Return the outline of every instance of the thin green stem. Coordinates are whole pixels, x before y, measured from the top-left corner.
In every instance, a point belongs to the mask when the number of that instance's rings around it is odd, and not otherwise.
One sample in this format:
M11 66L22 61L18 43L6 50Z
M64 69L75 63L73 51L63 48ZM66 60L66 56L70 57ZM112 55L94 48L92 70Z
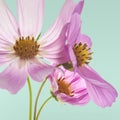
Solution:
M39 110L36 117L36 120L38 120L39 117L42 110L48 101L52 98L54 97L52 96L49 97L44 101Z
M32 120L32 89L29 77L27 79L28 83L29 95L29 120Z
M34 120L36 120L36 114L38 101L39 98L44 85L47 80L47 77L45 80L41 85L37 94L36 101L35 101L34 114Z
M38 41L41 35L41 33L37 36L36 41Z

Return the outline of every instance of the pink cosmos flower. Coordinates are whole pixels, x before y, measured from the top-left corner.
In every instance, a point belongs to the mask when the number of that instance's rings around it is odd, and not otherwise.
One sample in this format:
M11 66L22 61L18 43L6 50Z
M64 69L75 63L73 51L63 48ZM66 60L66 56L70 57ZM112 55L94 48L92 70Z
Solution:
M72 14L75 13L81 12L83 4L83 1L81 1L77 4L74 3L73 0L66 0L66 1L58 17L55 22L49 30L44 34L42 38L39 38L39 37L43 22L44 10L44 0L17 0L17 4L18 22L17 22L15 18L7 6L4 0L0 0L0 65L7 65L7 67L0 74L0 88L5 89L9 91L14 94L18 92L24 85L28 76L30 76L33 80L37 81L41 81L44 80L47 75L50 74L53 69L54 68L46 63L46 61L50 61L52 63L60 63L64 60L63 58L65 47L64 48L65 40L64 42L65 37L66 25L70 20Z
M92 44L91 39L87 36L80 33L81 26L81 22L78 14L74 14L72 18L69 26L67 42L68 44L68 51L70 58L68 63L64 63L63 66L67 69L71 69L78 73L79 73L80 76L85 80L87 88L90 98L91 99L98 105L102 107L111 106L112 104L115 100L118 95L116 90L114 89L112 85L111 85L107 82L94 70L90 67L88 63L92 59L91 56L92 52L91 51Z
M64 73L64 74L60 71L58 69L52 73L50 77L51 85L51 91L53 95L54 96L58 99L57 100L64 102L66 102L73 105L84 105L88 103L90 99L87 89L86 84L83 78L82 79L78 73L76 73L72 72L63 68L64 67L60 67L60 68Z

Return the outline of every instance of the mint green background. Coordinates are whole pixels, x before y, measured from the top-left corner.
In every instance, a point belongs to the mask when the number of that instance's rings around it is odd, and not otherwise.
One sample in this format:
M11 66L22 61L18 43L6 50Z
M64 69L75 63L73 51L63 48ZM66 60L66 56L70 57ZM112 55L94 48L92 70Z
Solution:
M120 66L120 52L119 54L120 48L120 0L86 0L85 3L82 15L82 32L85 33L91 37L93 42L93 47L92 49L94 53L93 55L93 59L91 62L91 66L97 71L109 82L117 89L118 93L120 93L120 74L119 70ZM118 97L116 102L111 106L113 107L103 109L94 104L92 101L88 104L85 106L73 106L61 103L57 103L55 100L51 100L44 109L41 114L40 119L43 120L119 120L120 118L120 97ZM0 120L28 120L28 108L29 102L28 97L28 93L27 82L26 84L22 90L17 94L16 95L12 95L8 92L0 89ZM65 0L46 0L45 5L45 17L43 31L44 33L47 29L52 23L57 16ZM15 1L17 0L6 0L9 6L16 16L16 6ZM49 84L48 82L43 92L43 96L41 96L41 100L40 103L41 103L43 99L49 96ZM32 81L34 97L35 99L35 96L40 84Z

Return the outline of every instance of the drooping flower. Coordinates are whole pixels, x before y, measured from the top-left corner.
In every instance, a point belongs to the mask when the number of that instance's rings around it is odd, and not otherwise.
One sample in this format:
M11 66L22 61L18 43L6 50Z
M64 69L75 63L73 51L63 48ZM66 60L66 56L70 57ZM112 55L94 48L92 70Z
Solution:
M8 65L0 74L0 88L6 89L12 93L14 94L18 92L24 85L28 76L30 76L33 80L37 81L41 81L44 80L47 75L51 73L51 71L55 68L45 62L48 60L52 63L60 63L64 60L63 57L64 53L63 52L65 49L65 42L64 40L66 36L65 37L66 26L68 22L70 22L71 15L75 13L80 13L82 9L83 3L83 1L81 1L77 4L76 4L71 0L66 0L66 1L58 17L55 22L52 26L48 31L48 32L44 34L42 38L39 38L40 32L42 27L44 11L44 0L17 0L17 1L18 23L7 6L4 0L0 0L0 65Z
M66 102L73 105L83 105L87 104L90 100L90 99L87 89L86 84L83 78L81 78L79 74L65 69L62 67L59 68L64 72L59 71L61 70L56 69L56 71L55 71L49 76L51 83L51 92L56 99L57 97L57 100L64 102Z
M79 73L80 76L85 80L87 88L90 98L91 99L98 105L102 107L111 106L112 104L115 100L117 96L117 92L114 87L107 82L94 70L89 66L89 63L92 58L91 56L92 54L91 50L92 44L91 39L87 36L83 34L81 34L81 22L78 14L74 14L71 20L69 27L67 39L68 51L69 57L70 57L68 62L63 64L63 65L66 69L73 70L78 73Z

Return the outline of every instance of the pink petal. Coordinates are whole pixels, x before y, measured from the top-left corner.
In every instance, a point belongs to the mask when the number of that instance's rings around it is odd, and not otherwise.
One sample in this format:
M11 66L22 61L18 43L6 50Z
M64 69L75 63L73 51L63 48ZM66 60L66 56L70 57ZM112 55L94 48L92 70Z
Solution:
M79 14L75 13L77 14L73 14L71 19L69 27L70 29L69 28L68 39L68 45L72 46L73 47L76 42L77 39L80 32L81 24L80 18Z
M43 47L48 46L48 45L53 43L58 39L61 32L61 31L65 25L66 24L69 22L70 22L71 16L75 7L75 2L74 4L73 0L66 0L66 1L62 9L61 10L59 15L55 22L51 27L49 30L41 39L43 42L43 46L42 44Z
M53 62L58 63L62 63L67 61L69 57L67 53L63 51L67 51L66 46L65 48L66 37L65 38L66 34L66 27L68 22L69 24L72 14L74 14L76 11L78 14L77 6L82 7L82 2L84 1L82 1L77 5L72 1L74 0L66 0L66 1L58 17L55 22L46 34L42 37L40 42L41 48L41 54L44 58L45 57L49 59ZM83 9L81 8L80 8L81 10Z
M18 36L18 28L15 18L12 14L8 7L7 6L4 0L0 0L0 39L2 39L8 42L9 43L14 43Z
M15 55L11 54L7 53L9 54L1 53L0 54L0 66L5 64L6 62L8 64L13 61L16 57Z
M43 21L44 7L44 0L18 0L17 4L18 6L18 12L19 22L20 32L21 36L33 36L37 38L37 37L40 33L42 26Z
M58 78L53 77L55 78L53 78L52 73L49 77L49 79L51 83L51 90L54 94L58 89L58 85L56 81Z
M5 89L6 89L12 93L12 94L16 94L24 85L26 81L27 77L27 73L25 67L20 68L18 64L18 60L17 62L15 62L9 65L4 71L0 73L0 88Z
M90 101L90 97L89 94L85 94L81 100L76 104L79 105L85 105Z
M12 48L9 44L8 46L9 42L8 44L3 44L6 42L0 39L0 55L5 54L6 54L14 53L13 46Z
M56 67L54 71L54 72L51 73L48 78L49 78L50 82L51 82L52 90L55 94L56 91L58 91L58 87L57 80L65 75L64 74L65 70L64 72L61 68Z
M75 69L77 66L77 62L75 54L73 50L73 47L72 46L68 46L69 55L70 57L70 61L72 61L72 64Z
M66 25L61 32L60 36L58 37L56 41L55 41L51 44L47 45L49 46L42 47L42 44L40 44L41 46L39 52L40 50L40 55L44 58L48 59L49 60L55 64L59 64L64 62L67 61L69 56L68 55L67 53L66 55L67 51L67 46L66 48L65 43L66 35L65 34L67 27Z
M63 100L61 101L68 102L69 104L76 105L84 105L88 103L90 99L89 95L88 94L87 87L86 89L86 84L83 78L81 78L81 76L77 73L72 72L67 70L62 67L59 67L59 69L55 69L57 70L49 76L51 83L52 89L51 89L54 94L58 99L59 100ZM70 85L70 89L75 92L72 93L75 95L71 96L67 95L68 94L60 93L58 90L58 85L57 81L61 78L65 78L64 81L68 84ZM59 70L60 69L62 70Z
M92 100L98 105L102 107L104 107L111 106L112 104L115 100L118 95L117 92L114 87L107 82L96 73L91 67L87 66L83 67L81 67L80 70L81 74L85 79L88 91L89 94Z
M74 96L72 97L68 96L63 93L56 94L59 101L60 100L61 100L70 104L75 105L83 105L87 104L90 100L90 98L87 92L86 93L82 93L82 91L79 95L81 96L75 97Z
M81 14L84 4L84 0L80 0L76 7L75 6L74 13L76 13Z
M89 36L83 34L79 34L78 37L77 41L75 42L80 43L81 42L83 44L87 44L89 49L90 48L92 47L92 42L90 38L91 37L87 37Z
M11 48L13 47L13 44L10 42L6 40L1 38L1 35L0 38L0 52L8 52L6 53L11 52Z
M70 99L65 102L68 102L74 105L82 105L80 106L86 105L90 100L90 98L87 92L86 94L79 96L81 97L75 98L70 100Z
M28 71L32 79L36 81L41 82L45 80L46 78L54 69L52 66L46 64L41 62L42 63L38 63L40 64L33 62L35 61L30 61L28 65Z
M0 65L2 65L7 62L7 63L10 62L15 59L16 55L15 57L14 51L12 47L13 46L12 43L8 42L10 41L3 40L1 37L0 40Z

